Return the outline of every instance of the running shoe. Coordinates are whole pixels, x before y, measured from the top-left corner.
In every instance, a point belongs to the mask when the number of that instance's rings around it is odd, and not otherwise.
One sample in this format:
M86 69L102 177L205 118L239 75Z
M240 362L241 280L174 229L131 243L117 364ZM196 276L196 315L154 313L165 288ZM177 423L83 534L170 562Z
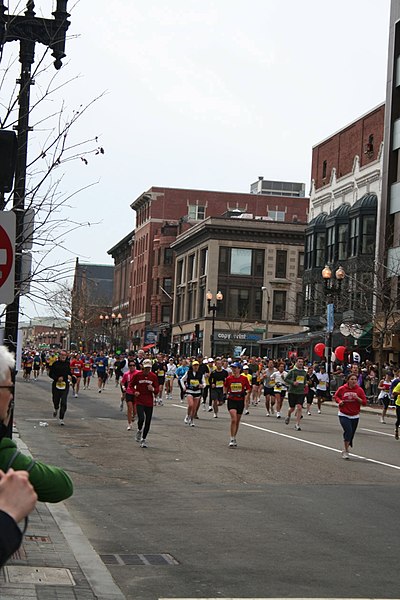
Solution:
M75 398L78 398L78 394L76 392L74 395Z
M127 429L129 432L132 428L133 427L129 424L127 427Z
M203 411L206 411L206 405L204 402L202 405Z
M311 412L309 411L307 411L307 415L311 416Z
M342 459L349 459L349 453L346 451L342 451Z
M189 423L190 428L191 427L194 427L195 426L194 421L192 418Z
M384 424L387 422L383 419L385 418L381 418L380 421L383 425Z
M147 444L145 439L142 438L140 441L140 447L143 448L147 448Z
M276 413L276 418L279 419L281 418L281 413L279 412Z
M245 409L243 414L245 415L249 415L249 410L246 409L246 411Z
M208 410L208 412L213 412L213 408L211 407L209 407Z
M218 414L214 412L214 416L213 414L214 418L218 418Z
M54 410L53 413L53 417L57 417L58 411L59 410Z
M190 420L189 416L187 414L184 419L184 423L187 424L189 424Z
M64 426L65 424L63 419L59 419L59 422L60 426Z
M296 423L294 429L297 431L301 431L301 427L297 424Z
M317 414L321 414L321 410L319 408L317 412L319 413Z
M266 417L270 417L270 414L267 410L266 415Z
M102 390L100 389L99 388L98 393L101 393Z
M290 421L290 417L289 416L285 418L285 424L288 425Z
M138 430L135 436L135 440L138 442L142 441L141 440L141 431Z
M237 444L236 443L234 439L232 438L229 443L229 447L232 447L230 448L236 447Z

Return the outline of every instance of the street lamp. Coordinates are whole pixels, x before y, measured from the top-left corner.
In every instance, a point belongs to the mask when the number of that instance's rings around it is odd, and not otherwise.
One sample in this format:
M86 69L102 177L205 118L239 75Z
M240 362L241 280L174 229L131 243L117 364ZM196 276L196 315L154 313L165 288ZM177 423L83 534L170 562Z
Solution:
M211 356L214 356L215 352L215 315L218 309L218 303L223 301L223 295L221 291L218 291L215 297L216 301L214 304L210 304L213 299L213 293L208 289L206 296L208 307L208 312L212 312L212 330L210 338L211 344Z
M261 290L266 293L267 299L267 306L265 320L265 339L269 338L268 337L269 316L270 312L270 296L268 291L268 287L262 286Z
M108 329L108 325L110 317L107 314L105 315L100 314L99 317L102 327L102 334L101 338L102 342L101 345L101 349L104 350L104 344L106 340L106 333Z
M346 275L345 271L340 265L335 272L335 279L333 275L331 268L326 264L321 274L326 286L324 288L327 301L327 323L326 330L328 335L327 354L327 371L330 383L331 373L332 338L334 327L334 323L335 299L340 296L342 282Z
M114 348L115 343L118 343L118 340L117 331L120 325L122 318L121 312L117 315L113 312L111 316L112 335L111 346L112 351L115 351L115 346Z
M5 43L19 40L20 46L19 60L21 64L20 77L17 81L20 87L18 96L19 110L16 128L17 134L17 148L15 168L15 181L13 199L13 210L16 214L15 282L15 299L7 306L4 333L5 344L12 350L16 351L18 335L18 328L22 271L22 258L21 245L23 241L25 205L28 141L30 106L30 86L34 84L31 74L31 67L34 62L35 44L38 42L50 48L55 59L54 65L57 70L61 68L65 52L66 33L70 24L68 20L69 15L66 10L68 0L57 0L56 9L52 14L54 18L50 19L36 17L34 0L27 0L25 13L17 15L7 15L7 8L4 4L4 0L0 0L0 57ZM12 409L6 436L12 438L13 409ZM4 201L1 195L1 209L4 209ZM13 373L13 383L15 380L15 373Z

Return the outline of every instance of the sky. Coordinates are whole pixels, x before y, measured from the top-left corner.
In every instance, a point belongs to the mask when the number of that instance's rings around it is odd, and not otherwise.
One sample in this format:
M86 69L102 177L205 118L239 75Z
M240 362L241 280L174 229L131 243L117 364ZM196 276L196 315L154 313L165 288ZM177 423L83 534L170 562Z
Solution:
M80 160L68 163L60 186L66 194L85 188L69 201L63 218L91 224L77 229L64 239L63 249L55 248L53 259L67 261L79 257L80 262L113 264L106 252L134 228L134 213L129 206L141 193L154 186L246 192L259 176L272 179L304 182L309 193L312 146L384 101L385 97L390 0L337 0L333 3L318 0L178 0L69 0L68 9L71 14L64 64L59 76L72 82L61 89L58 100L64 102L66 114L102 95L76 123L72 136L75 141L97 138L105 154L88 157L88 165ZM36 0L36 12L50 18L53 0ZM27 316L44 315L43 309L24 299L22 303ZM25 2L9 0L10 12L20 10ZM33 144L40 136L40 131L35 131Z

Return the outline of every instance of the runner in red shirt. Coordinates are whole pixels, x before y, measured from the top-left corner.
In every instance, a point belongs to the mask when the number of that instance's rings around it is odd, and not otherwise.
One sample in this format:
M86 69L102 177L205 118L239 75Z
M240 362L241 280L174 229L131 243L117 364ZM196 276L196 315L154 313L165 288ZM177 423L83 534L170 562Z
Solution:
M130 370L124 374L121 381L121 387L127 407L127 416L128 424L127 429L129 432L132 428L132 424L135 419L136 410L135 403L136 398L135 395L135 389L132 388L132 383L133 377L137 374L141 372L136 369L136 364L134 359L130 359L128 365Z
M75 353L73 358L70 361L70 366L71 372L76 381L73 385L74 397L77 398L78 396L82 374L82 370L84 366L84 363L80 357Z
M93 358L87 355L83 357L83 370L82 368L83 376L83 389L89 389L90 382L92 374L93 364Z
M244 410L245 402L249 397L252 386L250 384L248 378L240 373L241 363L232 363L231 366L232 370L232 374L227 377L224 384L224 390L227 395L227 405L231 418L230 431L231 435L229 447L237 447L236 437L239 427L241 416Z
M140 445L143 449L147 447L146 439L149 431L153 412L154 398L159 392L159 384L157 375L151 371L153 362L149 359L145 359L142 364L142 371L137 372L132 379L131 386L136 397L136 408L138 419L138 430L136 434L136 441L140 441Z

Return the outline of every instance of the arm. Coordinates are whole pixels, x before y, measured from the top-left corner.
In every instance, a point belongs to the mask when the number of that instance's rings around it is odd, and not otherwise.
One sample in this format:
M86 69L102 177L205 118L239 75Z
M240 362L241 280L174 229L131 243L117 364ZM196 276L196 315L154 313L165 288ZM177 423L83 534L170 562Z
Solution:
M38 501L53 503L62 501L70 497L73 493L73 484L69 476L63 469L40 462L35 462L31 469L32 462L31 458L25 455L19 454L13 463L13 468L19 471L29 469L29 480L33 487L38 497Z

